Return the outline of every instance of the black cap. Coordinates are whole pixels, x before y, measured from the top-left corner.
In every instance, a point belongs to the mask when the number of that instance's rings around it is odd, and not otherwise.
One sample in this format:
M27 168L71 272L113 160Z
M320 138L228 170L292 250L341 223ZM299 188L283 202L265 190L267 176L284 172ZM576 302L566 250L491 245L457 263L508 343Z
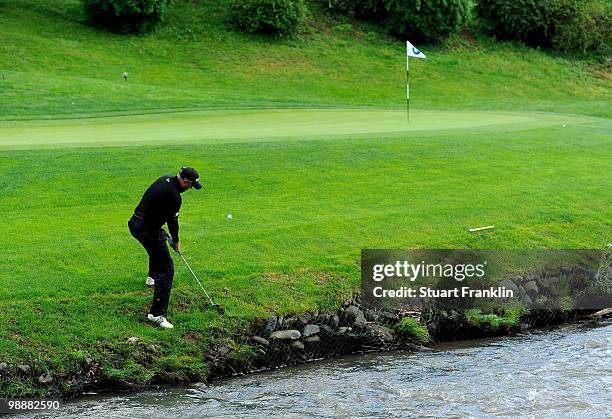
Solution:
M191 182L194 188L197 190L201 189L202 187L201 183L199 181L199 175L195 169L191 167L182 167L179 172L179 176L183 179Z

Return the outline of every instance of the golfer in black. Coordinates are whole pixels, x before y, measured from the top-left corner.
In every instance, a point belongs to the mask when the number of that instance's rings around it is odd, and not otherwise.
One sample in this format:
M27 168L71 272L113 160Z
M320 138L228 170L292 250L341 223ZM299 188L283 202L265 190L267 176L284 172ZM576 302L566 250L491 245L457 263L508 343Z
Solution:
M149 276L146 283L150 286L154 285L153 302L148 315L148 319L163 328L173 328L172 324L167 320L167 312L174 271L173 261L167 246L165 233L162 229L163 224L167 224L174 250L180 251L178 216L182 201L181 194L192 187L198 190L202 188L197 171L190 167L183 167L176 176L163 176L157 179L145 192L128 223L130 234L140 242L147 252L149 257Z

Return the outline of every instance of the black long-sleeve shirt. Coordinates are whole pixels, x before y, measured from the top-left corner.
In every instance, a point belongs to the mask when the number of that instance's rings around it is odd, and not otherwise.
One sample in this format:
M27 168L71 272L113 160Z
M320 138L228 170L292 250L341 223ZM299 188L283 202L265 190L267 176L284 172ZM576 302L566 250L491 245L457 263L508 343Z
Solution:
M182 202L182 198L180 194L183 192L177 177L168 175L159 178L146 190L134 212L137 217L141 218L146 225L153 230L157 230L167 223L170 235L175 243L179 241L179 227L178 220L179 212Z

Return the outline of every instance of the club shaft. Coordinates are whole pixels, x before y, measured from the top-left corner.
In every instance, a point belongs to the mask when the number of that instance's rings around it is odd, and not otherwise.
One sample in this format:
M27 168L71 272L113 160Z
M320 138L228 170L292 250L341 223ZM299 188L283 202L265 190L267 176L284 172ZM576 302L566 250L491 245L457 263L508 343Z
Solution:
M209 300L211 304L211 305L215 305L211 298L204 288L194 272L180 251L176 252L178 253L194 277L198 284L205 294L206 296Z

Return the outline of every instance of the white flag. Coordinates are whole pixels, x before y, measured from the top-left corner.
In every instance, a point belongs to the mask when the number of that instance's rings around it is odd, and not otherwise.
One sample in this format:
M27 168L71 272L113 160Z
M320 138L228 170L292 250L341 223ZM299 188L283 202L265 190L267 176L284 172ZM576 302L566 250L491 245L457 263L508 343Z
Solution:
M415 47L408 41L406 41L407 51L407 56L410 57L420 58L425 59L426 55L421 52L420 50Z

